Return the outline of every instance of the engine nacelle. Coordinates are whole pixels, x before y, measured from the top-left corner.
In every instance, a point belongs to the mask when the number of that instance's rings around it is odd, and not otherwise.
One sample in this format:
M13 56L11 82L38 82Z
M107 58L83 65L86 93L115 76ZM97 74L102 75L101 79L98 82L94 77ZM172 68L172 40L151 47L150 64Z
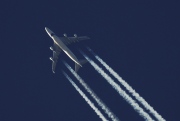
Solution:
M51 45L50 50L54 51L52 50L54 50L52 46Z
M53 58L51 56L49 59L54 62Z
M63 37L67 37L67 34L65 32L63 35L65 36Z
M77 38L77 34L73 34L75 35L73 36Z

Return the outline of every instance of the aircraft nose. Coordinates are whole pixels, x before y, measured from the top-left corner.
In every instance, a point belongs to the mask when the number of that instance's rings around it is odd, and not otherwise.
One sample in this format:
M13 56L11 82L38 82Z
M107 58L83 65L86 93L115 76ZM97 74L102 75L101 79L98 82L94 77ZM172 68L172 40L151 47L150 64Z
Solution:
M45 29L48 34L49 32L49 30L46 26Z
M50 38L53 33L49 28L45 27L45 29L49 36L50 36Z

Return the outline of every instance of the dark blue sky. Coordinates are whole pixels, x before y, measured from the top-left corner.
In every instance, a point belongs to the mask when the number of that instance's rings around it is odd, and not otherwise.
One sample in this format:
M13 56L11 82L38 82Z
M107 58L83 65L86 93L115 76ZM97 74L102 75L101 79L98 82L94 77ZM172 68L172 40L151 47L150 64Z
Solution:
M68 36L72 36L75 32L78 36L84 35L88 36L92 39L68 46L78 58L83 58L78 49L82 50L99 65L100 65L90 53L86 50L86 46L90 47L110 66L125 80L164 118L169 121L175 121L179 120L179 104L180 100L179 89L180 79L179 72L180 50L179 23L180 19L179 12L179 2L155 1L146 1L140 0L136 2L132 0L126 1L102 1L73 0L40 1L33 0L29 1L6 1L1 3L0 12L1 20L0 18L1 28L0 26L1 54L0 99L0 121L61 121L92 121L101 120L80 96L64 76L61 71L62 69L68 73L78 86L84 91L84 90L78 82L63 64L61 60L66 60L74 69L74 64L63 52L60 56L55 75L51 70L51 62L48 58L53 55L49 48L53 43L43 28L46 26L53 30L57 35L61 36L66 32ZM135 112L123 98L119 96L115 90L95 71L90 64L86 64L78 73L85 81L117 116L123 121L143 121L144 119Z

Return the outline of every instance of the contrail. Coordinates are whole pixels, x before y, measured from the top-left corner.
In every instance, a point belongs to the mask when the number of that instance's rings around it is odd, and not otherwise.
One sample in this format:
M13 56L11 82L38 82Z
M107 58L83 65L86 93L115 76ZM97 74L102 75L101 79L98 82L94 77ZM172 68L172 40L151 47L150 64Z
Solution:
M81 52L83 55L95 69L96 70L105 78L110 85L112 85L113 88L127 101L134 109L135 110L139 113L139 115L143 117L146 121L153 121L153 120L149 115L149 114L144 111L135 101L135 100L132 99L126 92L122 90L120 86L116 83L115 83L113 79L109 76L93 61L86 55L81 51Z
M89 48L87 48L95 57L110 73L111 74L127 89L143 106L148 110L149 110L150 113L156 117L156 119L158 119L160 121L164 121L166 120L162 118L162 116L155 111L152 106L149 105L137 92L124 80L110 67L96 54Z
M96 106L95 108L95 106L88 98L82 91L72 80L64 71L63 73L65 76L70 82L79 93L90 106L96 113L103 121L108 121L98 109Z
M110 110L103 102L95 93L94 91L93 93L93 91L84 81L70 66L65 62L64 63L65 65L77 79L86 90L92 97L102 109L103 111L104 109L104 111L108 116L110 118L114 121L119 121L119 119L115 116L116 115L111 112L113 111L110 111Z

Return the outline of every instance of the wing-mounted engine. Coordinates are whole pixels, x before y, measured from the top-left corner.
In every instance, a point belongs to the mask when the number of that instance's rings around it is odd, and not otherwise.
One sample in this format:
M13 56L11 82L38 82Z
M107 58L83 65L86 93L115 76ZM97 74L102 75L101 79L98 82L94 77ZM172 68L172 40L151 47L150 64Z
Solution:
M54 62L53 58L51 56L49 59Z
M51 45L50 50L54 51L54 49Z
M63 37L67 37L67 34L65 32L63 35L65 36Z
M76 39L74 42L76 41L79 42L77 34L74 34L74 36Z
M77 38L78 37L77 34L74 34L74 37Z
M51 50L56 53L56 52L52 46L51 45L50 50Z

